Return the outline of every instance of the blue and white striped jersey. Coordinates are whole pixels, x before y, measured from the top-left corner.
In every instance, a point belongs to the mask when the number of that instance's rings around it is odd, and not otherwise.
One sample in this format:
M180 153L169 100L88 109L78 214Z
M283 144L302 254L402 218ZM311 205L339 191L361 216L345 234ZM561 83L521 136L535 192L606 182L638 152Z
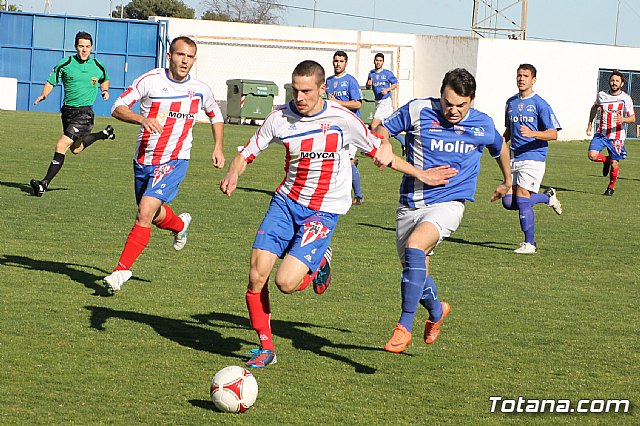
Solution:
M457 200L468 200L473 201L480 167L480 160L485 146L494 158L499 156L503 142L503 138L496 129L493 120L487 115L472 108L460 122L454 125L448 122L443 115L439 98L424 98L411 101L397 110L382 123L392 135L406 131L406 160L416 167L424 170L441 165L449 165L457 169L458 173L445 185L429 186L410 176L403 175L400 191L400 203L409 207L420 207L435 203Z

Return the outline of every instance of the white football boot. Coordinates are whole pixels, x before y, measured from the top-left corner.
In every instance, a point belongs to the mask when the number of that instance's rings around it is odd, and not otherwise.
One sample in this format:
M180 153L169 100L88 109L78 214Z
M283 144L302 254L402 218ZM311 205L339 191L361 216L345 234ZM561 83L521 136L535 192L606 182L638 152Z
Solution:
M123 284L127 281L132 277L132 272L129 270L117 270L103 279L108 292L111 294L113 294L121 290Z
M548 195L549 196L549 200L547 204L550 207L554 210L556 214L561 215L562 213L562 208L561 204L556 195L556 191L554 188L550 187L544 190L544 194Z
M536 246L532 244L525 242L523 242L518 249L514 250L514 253L521 254L532 254L536 253Z
M173 244L173 248L178 251L183 249L187 242L187 231L192 220L191 214L187 213L183 213L179 215L184 223L184 227L182 231L178 232L173 232L174 240Z

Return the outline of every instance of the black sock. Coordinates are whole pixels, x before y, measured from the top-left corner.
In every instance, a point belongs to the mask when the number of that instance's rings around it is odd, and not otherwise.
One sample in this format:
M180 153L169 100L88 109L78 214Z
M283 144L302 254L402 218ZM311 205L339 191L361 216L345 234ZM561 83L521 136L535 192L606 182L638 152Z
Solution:
M93 133L82 136L81 141L85 149L87 148L96 141L98 140L107 139L108 135L102 131L101 131Z
M65 154L60 154L62 153L55 152L53 158L52 162L51 162L43 181L46 185L55 177L62 167L65 159Z

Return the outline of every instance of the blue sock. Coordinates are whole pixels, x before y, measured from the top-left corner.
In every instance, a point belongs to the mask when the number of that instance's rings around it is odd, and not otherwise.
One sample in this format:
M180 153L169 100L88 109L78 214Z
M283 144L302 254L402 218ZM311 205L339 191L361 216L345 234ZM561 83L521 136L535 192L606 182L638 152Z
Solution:
M525 242L535 245L534 232L534 212L528 198L524 197L516 197L517 202L519 210L519 217L522 231L524 232L525 238Z
M429 313L429 321L436 322L440 320L442 316L442 305L438 297L437 288L435 283L431 275L428 275L425 283L421 299L420 300L420 304L426 308Z
M512 194L506 194L502 199L502 204L505 209L510 210L518 210L518 206L517 203L513 203L513 198Z
M397 134L399 135L394 136L400 143L402 147L405 147L405 139L403 135L401 134Z
M364 198L363 197L360 181L360 174L358 169L357 166L352 164L352 185L354 193L354 197Z
M549 196L547 194L541 193L534 193L536 194L531 194L530 203L533 207L533 205L541 203L548 204L549 200Z
M427 278L426 263L426 255L423 250L412 248L405 248L405 264L402 275L401 289L402 301L402 312L399 323L404 326L407 330L411 331L415 315L424 287Z

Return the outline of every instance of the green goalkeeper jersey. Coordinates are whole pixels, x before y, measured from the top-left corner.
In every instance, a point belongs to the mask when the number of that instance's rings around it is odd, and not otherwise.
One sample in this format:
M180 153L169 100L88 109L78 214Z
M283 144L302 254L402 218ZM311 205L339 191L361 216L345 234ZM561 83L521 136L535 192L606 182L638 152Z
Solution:
M55 67L47 81L54 86L62 81L64 88L64 105L74 107L92 106L96 99L100 84L110 79L104 65L94 58L90 58L85 61L80 61L76 54L62 59Z

